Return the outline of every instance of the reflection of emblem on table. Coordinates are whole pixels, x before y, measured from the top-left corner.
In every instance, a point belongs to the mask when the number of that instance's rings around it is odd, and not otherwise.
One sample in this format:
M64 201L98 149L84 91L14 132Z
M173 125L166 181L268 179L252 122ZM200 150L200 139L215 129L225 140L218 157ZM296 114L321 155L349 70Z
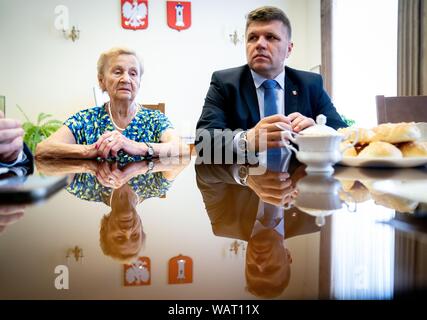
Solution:
M146 29L148 26L148 0L121 0L121 13L122 27L126 29L130 29L134 30L141 29Z
M124 286L132 286L151 285L151 267L150 258L146 257L139 257L138 260L129 265L124 265Z
M183 1L167 1L167 22L169 27L173 29L180 30L188 29L191 25L191 2Z
M187 256L179 255L174 257L169 260L169 284L175 284L192 283L193 263L191 258Z
M234 255L238 256L239 251L243 254L246 249L245 243L242 241L240 241L234 240L230 245L229 251L234 253Z

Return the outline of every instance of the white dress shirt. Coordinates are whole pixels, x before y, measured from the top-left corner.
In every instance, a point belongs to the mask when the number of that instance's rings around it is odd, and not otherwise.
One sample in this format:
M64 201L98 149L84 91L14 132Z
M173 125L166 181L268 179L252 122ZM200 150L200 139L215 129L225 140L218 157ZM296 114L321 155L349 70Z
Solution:
M262 231L267 229L271 229L275 230L278 234L284 237L285 233L284 222L285 224L284 217L284 211L281 207L276 207L276 210L274 219L276 222L274 226L273 227L269 227L262 224L261 222L264 215L264 202L260 200L259 202L257 216L252 230L251 237L251 238Z
M277 81L278 85L274 90L276 99L276 102L279 109L279 114L285 114L285 101L284 97L285 81L285 70L283 70L278 76L273 79ZM250 70L252 75L256 91L259 109L260 117L261 119L264 118L264 89L261 84L268 79L258 74L252 70ZM235 135L233 142L235 153L238 149L238 142L241 136L242 132Z
M17 166L21 163L25 162L27 159L27 157L23 151L22 149L16 160L12 163L6 163L0 162L0 174L3 174L9 172L13 172L17 175L20 176L25 175L27 171L25 168Z

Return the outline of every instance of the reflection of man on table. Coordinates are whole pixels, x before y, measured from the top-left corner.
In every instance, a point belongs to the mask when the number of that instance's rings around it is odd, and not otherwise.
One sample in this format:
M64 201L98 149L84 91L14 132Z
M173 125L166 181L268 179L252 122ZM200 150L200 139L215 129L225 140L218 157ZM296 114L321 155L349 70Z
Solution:
M279 173L268 171L262 176L247 177L247 186L242 186L237 176L233 173L237 171L236 165L227 166L213 165L197 165L196 169L198 186L201 192L212 226L213 233L218 236L226 237L248 241L246 256L246 279L249 291L255 295L265 297L274 297L280 295L288 285L290 277L290 266L292 259L289 251L284 245L284 239L320 230L314 223L314 218L296 209L288 210L284 209L296 195L293 185L295 182L288 173ZM302 170L297 169L294 174L297 179Z

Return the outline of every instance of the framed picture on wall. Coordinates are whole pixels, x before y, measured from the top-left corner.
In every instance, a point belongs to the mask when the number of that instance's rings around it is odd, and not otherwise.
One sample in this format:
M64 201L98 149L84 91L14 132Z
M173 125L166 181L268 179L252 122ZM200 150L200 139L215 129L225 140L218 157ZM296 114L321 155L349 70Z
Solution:
M149 257L138 257L138 259L130 264L123 264L124 272L124 286L127 287L138 286L151 285L151 261Z
M0 111L2 111L5 115L5 96L1 96L0 94Z

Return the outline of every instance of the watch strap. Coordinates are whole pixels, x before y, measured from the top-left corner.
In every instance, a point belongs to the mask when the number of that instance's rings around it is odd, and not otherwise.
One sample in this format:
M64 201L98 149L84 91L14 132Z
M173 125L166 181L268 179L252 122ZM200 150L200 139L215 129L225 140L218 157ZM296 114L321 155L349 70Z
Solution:
M145 142L143 142L147 147L148 148L146 153L144 157L149 158L153 157L154 153L154 150L151 144L147 142L143 141Z

